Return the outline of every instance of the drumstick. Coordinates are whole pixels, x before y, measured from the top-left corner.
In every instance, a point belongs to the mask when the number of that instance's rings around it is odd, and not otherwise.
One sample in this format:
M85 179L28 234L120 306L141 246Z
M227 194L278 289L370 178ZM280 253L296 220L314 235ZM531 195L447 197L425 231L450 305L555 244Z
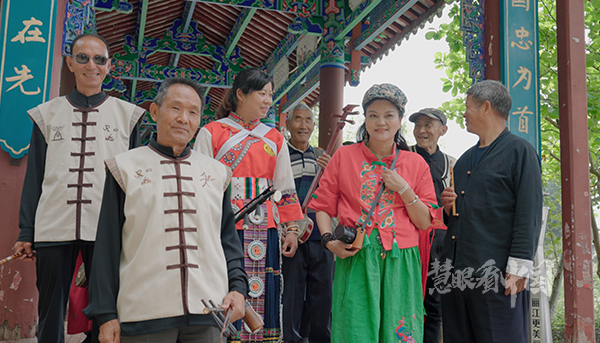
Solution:
M20 252L16 253L14 253L14 254L1 260L0 261L0 266L1 266L21 256L23 254Z
M453 189L454 189L454 175L452 161L450 164L450 184ZM455 200L452 205L452 215L455 216L457 215L456 210L456 200Z

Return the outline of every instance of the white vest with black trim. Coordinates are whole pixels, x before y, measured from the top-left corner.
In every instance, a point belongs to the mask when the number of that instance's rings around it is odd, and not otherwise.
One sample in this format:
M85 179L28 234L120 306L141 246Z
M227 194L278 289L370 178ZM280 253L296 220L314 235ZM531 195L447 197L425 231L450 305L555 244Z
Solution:
M72 104L66 97L58 97L27 111L31 118L39 127L47 145L44 180L35 218L35 242L57 242L78 240L95 241L105 177L104 160L128 150L131 133L139 118L145 113L144 109L113 97L108 97L97 106L90 108L81 108Z
M192 150L188 156L180 158L172 158L162 154L150 147L141 147L116 156L114 160L107 160L106 164L126 195L124 206L125 221L122 230L122 247L120 263L120 282L117 305L120 322L134 322L192 314L202 314L204 307L200 299L210 299L220 304L228 292L227 264L221 242L221 226L223 195L230 182L231 176L229 169L219 162Z

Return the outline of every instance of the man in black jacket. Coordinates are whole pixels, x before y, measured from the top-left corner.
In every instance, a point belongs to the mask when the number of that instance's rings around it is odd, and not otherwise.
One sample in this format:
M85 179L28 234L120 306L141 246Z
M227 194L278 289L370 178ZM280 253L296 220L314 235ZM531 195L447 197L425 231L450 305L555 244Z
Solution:
M468 90L464 117L468 131L479 136L479 142L460 157L454 169L455 187L445 189L441 196L445 212L449 215L448 230L438 270L434 270L440 284L445 283L440 275L452 273L451 284L446 284L438 290L442 293L442 309L445 343L461 342L527 342L529 301L528 279L533 275L533 260L540 232L543 200L540 162L536 151L529 142L509 132L506 126L512 103L508 90L499 81L485 80L474 85ZM452 207L455 203L457 215L453 215Z

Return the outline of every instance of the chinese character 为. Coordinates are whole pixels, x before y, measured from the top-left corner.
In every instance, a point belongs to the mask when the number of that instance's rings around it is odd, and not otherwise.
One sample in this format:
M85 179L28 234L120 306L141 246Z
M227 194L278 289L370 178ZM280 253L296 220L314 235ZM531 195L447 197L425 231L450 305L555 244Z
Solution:
M452 267L450 258L445 260L444 264L440 264L440 261L436 258L432 263L432 267L428 274L428 277L433 277L434 284L434 288L431 288L428 290L431 295L436 289L441 295L450 292L452 286L449 282L451 275Z
M511 42L511 47L515 47L516 46L521 49L524 50L529 50L531 45L534 43L531 40L523 41L524 38L529 37L530 34L528 30L526 30L522 25L521 29L516 29L515 32L516 37L520 40L519 43L518 43L514 41Z
M483 294L491 290L497 293L498 291L498 282L500 278L501 273L499 268L495 266L495 261L490 259L481 267L477 271L477 273L483 273L482 277L477 278L478 283L477 283L476 287L483 287Z
M519 122L518 131L521 132L528 133L528 129L529 125L528 122L529 118L525 115L531 115L535 114L531 111L528 111L528 106L523 106L525 107L519 107L517 108L519 111L512 112L513 115L519 115Z
M518 7L525 8L527 12L529 9L529 0L512 0L512 7Z
M28 42L32 41L37 42L45 42L45 39L40 36L43 33L36 27L32 30L28 31L32 25L40 26L44 24L33 17L29 20L24 20L23 23L26 27L16 35L16 36L10 40L13 42L19 41L23 44L26 40ZM25 33L31 36L25 37Z
M36 91L25 91L23 85L24 82L28 80L33 78L35 76L28 74L31 72L26 65L22 65L22 69L20 70L16 67L14 67L15 73L19 75L5 78L7 79L5 80L11 82L18 81L5 91L7 92L19 86L22 93L26 95L35 95L41 92L39 86Z
M521 81L526 80L526 85L522 87L526 90L530 90L531 80L531 71L527 68L520 66L518 71L516 72L521 75L514 85L512 86L513 88L518 85Z

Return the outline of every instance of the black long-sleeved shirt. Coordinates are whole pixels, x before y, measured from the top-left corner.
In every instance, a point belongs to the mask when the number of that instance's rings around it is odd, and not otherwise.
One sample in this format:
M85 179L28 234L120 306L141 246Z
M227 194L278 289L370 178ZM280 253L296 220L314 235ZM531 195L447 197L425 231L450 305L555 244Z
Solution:
M17 241L30 242L34 243L35 218L38 205L42 190L42 184L44 179L46 163L47 143L38 125L34 123L28 156L26 175L22 191L20 212L19 219L19 226L21 230ZM108 95L103 92L87 97L75 89L66 97L75 105L86 108L94 107L103 102ZM129 149L140 147L141 143L138 124L136 124L130 136L129 145ZM67 244L70 242L38 242L35 247L53 246Z
M409 147L411 151L415 152L422 156L429 166L435 190L437 201L437 205L441 207L441 193L447 186L445 185L443 180L449 178L449 167L450 161L455 162L456 160L452 156L442 153L438 145L436 152L430 154L424 149L416 145Z
M110 172L107 172L92 265L92 273L89 284L89 304L83 313L89 317L95 317L100 325L108 321L118 318L116 303L119 290L119 271L122 242L122 228L125 221L124 208L126 195ZM229 291L236 291L244 295L247 294L247 287L248 281L246 273L242 267L243 251L235 225L233 212L231 206L229 190L223 196L221 230L221 242L227 264L229 287ZM136 322L121 323L122 335L137 335L192 325L208 325L217 326L210 315L189 314L181 316ZM175 158L172 149L152 141L151 145L164 155ZM191 152L188 146L180 156L185 156ZM139 280L139 282L151 282L151 280ZM217 302L222 299L212 299Z
M523 276L531 275L526 273L517 273L516 269L528 268L530 273L540 233L543 201L540 163L537 153L530 143L505 129L485 150L476 162L475 157L479 143L463 154L454 167L457 216L450 216L448 220L448 229L442 254L442 261L452 260L454 269L463 270L473 267L474 275L482 276L483 271L476 271L490 260L502 271ZM515 262L514 268L507 268L508 261Z

